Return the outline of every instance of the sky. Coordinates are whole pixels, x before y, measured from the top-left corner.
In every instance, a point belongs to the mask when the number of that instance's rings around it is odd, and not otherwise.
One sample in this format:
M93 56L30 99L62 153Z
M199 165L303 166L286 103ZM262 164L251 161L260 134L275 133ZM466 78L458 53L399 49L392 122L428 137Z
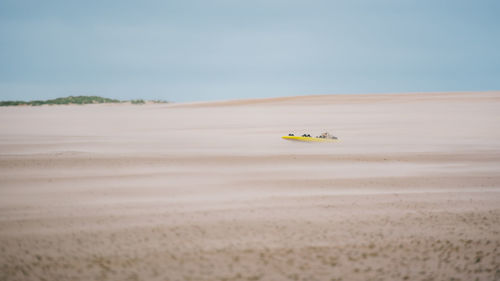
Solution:
M73 95L94 95L123 99L160 99L177 102L324 94L379 93L500 90L500 1L496 0L364 0L327 1L263 0L244 1L232 0L175 0L170 1L92 0L81 1L65 0L0 0L0 100L21 100L44 99Z

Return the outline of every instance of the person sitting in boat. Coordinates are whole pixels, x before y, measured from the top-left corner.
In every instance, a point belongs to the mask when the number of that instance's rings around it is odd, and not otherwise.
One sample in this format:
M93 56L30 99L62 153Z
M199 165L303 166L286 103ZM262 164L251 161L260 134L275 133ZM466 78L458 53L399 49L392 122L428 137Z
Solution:
M338 138L332 135L327 132L325 132L321 134L320 137L321 138L333 139L337 139Z

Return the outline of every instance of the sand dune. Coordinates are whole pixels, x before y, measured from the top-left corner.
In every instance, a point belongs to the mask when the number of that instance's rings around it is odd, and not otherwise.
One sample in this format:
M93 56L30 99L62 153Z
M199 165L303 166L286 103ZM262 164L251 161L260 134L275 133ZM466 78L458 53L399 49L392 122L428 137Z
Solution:
M329 95L182 104L0 107L0 280L500 280L500 92L466 92L371 95ZM340 142L324 144L285 141L279 137L289 133L318 135L326 129L340 138Z

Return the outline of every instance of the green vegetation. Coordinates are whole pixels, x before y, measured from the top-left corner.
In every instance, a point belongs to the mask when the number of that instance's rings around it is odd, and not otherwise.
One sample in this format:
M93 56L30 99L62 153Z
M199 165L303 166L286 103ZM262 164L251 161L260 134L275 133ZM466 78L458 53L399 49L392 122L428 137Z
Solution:
M113 103L117 103L124 102L116 99L105 98L97 96L68 96L70 97L65 97L53 99L45 100L19 101L0 101L0 106L14 106L27 105L31 106L50 105L80 104L90 104ZM142 99L137 99L129 101L133 104L144 104L147 102ZM155 100L151 102L158 103L168 103L165 101L159 100Z
M168 101L162 100L151 100L152 103L160 104L163 103L168 103Z
M0 106L10 106L25 105L28 103L24 101L0 101Z
M119 100L100 97L98 96L71 96L67 97L46 100L20 101L0 101L0 106L6 106L27 105L36 106L48 104L49 105L75 104L86 104L109 103L119 103Z
M146 102L142 99L137 99L135 100L134 100L129 101L133 104L143 104Z

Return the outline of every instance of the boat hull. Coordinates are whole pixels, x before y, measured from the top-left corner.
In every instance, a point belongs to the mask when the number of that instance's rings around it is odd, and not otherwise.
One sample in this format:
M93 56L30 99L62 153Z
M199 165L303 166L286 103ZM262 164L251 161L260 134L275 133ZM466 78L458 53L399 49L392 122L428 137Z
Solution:
M337 139L319 138L314 137L310 137L292 136L284 136L281 138L288 140L296 141L309 142L336 142L339 140Z

